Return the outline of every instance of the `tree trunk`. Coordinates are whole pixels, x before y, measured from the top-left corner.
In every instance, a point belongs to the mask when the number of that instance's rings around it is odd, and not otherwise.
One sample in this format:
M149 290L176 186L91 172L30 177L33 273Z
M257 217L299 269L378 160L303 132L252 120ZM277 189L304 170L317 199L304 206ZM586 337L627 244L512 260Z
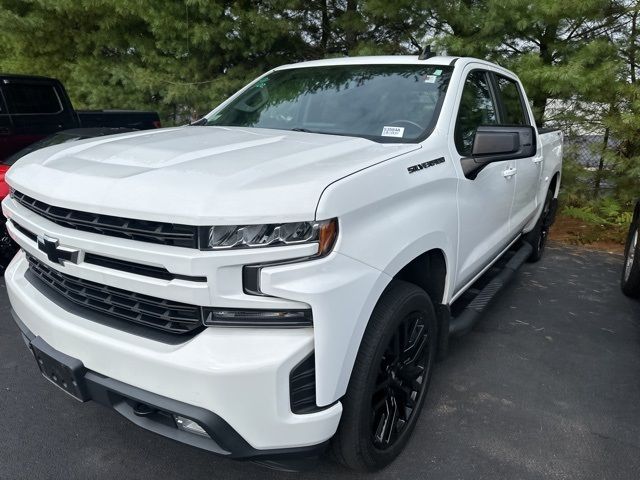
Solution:
M322 0L322 4L321 11L322 15L321 24L321 44L322 56L326 57L327 53L328 45L330 34L330 25L328 9L328 0Z
M539 44L539 56L544 66L551 66L553 63L553 54L552 47L557 38L558 28L558 24L548 24L538 40ZM533 110L536 123L538 127L542 127L543 125L545 111L548 98L547 92L543 91L537 91L532 96Z
M352 22L354 22L355 18L357 14L357 8L358 4L357 0L347 0L347 4L346 11L348 17L348 21L345 32L346 46L347 53L351 53L351 50L355 48L357 41L357 33Z
M594 197L598 198L600 194L601 185L603 178L604 171L605 153L608 147L609 136L610 132L608 126L605 130L601 152L597 170L595 178L594 191Z
M631 28L629 43L629 53L630 75L631 83L636 83L636 69L637 61L636 57L637 47L636 43L637 41L637 22L639 11L637 6L632 15Z
M543 127L543 122L547 100L547 95L542 92L531 95L531 100L533 105L533 109L534 119L537 126L539 128Z

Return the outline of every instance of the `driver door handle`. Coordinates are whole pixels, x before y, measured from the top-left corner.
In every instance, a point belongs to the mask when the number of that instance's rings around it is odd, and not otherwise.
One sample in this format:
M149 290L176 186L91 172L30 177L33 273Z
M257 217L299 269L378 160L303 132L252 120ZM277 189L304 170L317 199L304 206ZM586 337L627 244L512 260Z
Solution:
M536 157L533 159L533 163L536 164L540 164L543 160L543 156L539 156L541 157Z
M502 173L505 178L509 178L517 174L517 169L514 167L510 167L502 172Z

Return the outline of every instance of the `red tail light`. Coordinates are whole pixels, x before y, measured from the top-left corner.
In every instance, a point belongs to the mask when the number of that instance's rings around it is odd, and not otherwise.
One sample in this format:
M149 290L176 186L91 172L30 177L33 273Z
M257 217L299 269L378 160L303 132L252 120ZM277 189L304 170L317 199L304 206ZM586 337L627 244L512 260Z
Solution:
M160 120L155 120L157 121L153 121L153 124L155 128L160 128L162 127L161 122Z

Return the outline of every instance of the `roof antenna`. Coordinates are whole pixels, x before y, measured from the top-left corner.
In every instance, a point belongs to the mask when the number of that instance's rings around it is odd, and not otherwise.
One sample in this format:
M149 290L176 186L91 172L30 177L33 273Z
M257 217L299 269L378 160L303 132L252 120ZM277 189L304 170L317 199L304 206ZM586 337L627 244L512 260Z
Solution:
M422 51L419 56L419 60L425 60L435 56L437 55L435 53L431 51L431 45L426 45Z

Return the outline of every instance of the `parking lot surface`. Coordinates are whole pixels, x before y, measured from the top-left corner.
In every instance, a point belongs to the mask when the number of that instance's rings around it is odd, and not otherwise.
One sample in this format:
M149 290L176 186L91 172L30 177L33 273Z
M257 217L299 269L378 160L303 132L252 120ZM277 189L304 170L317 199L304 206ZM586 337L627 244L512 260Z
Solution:
M92 403L78 404L41 377L12 320L3 281L0 286L0 479L315 479L325 478L418 479L630 479L640 479L640 303L626 298L619 291L620 256L552 245L540 263L523 267L514 281L491 307L472 333L452 343L449 357L437 366L425 408L410 444L397 461L381 473L356 475L327 460L308 472L292 474L274 472L252 464L226 460L143 431L115 413Z

